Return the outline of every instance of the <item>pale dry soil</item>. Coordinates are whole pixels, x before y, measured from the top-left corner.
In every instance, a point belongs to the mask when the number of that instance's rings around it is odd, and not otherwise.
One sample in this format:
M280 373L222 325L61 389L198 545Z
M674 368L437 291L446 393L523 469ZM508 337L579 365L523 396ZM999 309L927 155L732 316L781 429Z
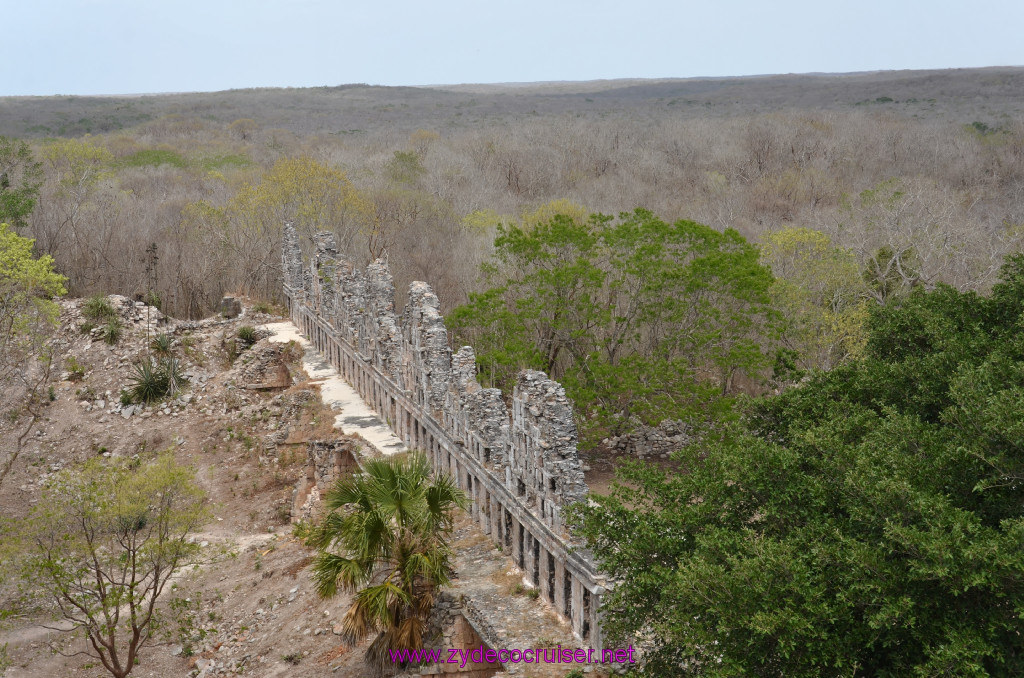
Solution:
M350 649L341 643L334 629L351 600L345 594L325 602L314 593L310 578L311 552L291 535L290 514L295 483L303 475L307 440L336 436L335 419L343 417L319 400L322 376L304 373L300 345L291 352L292 386L267 390L244 389L239 375L249 352L256 352L267 340L239 354L232 367L228 361L227 343L242 325L260 326L282 320L247 309L236 319L211 318L197 323L157 322L158 315L139 307L115 347L80 332L82 300L62 302L60 350L64 358L72 356L85 368L81 380L65 373L55 385L53 402L0 491L0 512L16 520L46 497L46 480L59 470L94 455L124 456L171 448L179 461L193 466L212 503L213 519L196 538L203 546L204 563L180 573L160 605L165 610L173 599L184 612L176 623L168 619L155 641L144 649L132 676L210 676L214 675L359 677L367 674L361 657L368 642ZM20 607L11 587L0 584L0 608L13 609L14 616L0 624L0 647L6 642L12 663L3 678L96 677L108 675L96 659L83 654L87 644L79 635L63 630L46 607ZM523 643L557 638L569 642L566 628L543 603L510 593L511 563L463 518L457 534L460 574L456 586L507 613L508 626ZM175 351L190 379L184 396L125 415L117 394L130 383L133 362L147 353L148 340L159 331L174 337ZM9 437L0 440L4 454L12 448ZM526 675L565 675L562 671Z

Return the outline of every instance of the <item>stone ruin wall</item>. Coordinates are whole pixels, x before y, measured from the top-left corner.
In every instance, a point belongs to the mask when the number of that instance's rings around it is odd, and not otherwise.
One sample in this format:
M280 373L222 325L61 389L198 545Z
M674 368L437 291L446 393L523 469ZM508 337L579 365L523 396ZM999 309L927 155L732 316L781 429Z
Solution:
M602 647L598 611L606 585L589 554L572 544L563 521L563 506L585 499L588 491L577 452L578 439L571 406L562 386L541 372L523 371L514 389L510 413L499 390L478 384L473 349L467 346L452 354L437 297L425 282L411 283L408 304L400 316L395 309L393 280L386 264L379 260L360 270L339 256L332 233L317 233L310 267L304 265L298 234L290 224L285 226L283 249L284 290L291 319L301 331L409 447L424 450L436 471L449 472L471 500L470 513L474 521L504 550L557 613L571 623L574 634L589 646Z

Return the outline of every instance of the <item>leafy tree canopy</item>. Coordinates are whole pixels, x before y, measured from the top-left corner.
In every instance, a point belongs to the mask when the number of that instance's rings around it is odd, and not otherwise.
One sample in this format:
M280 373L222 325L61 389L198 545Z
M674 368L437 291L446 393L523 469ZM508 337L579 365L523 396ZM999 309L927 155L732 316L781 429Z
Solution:
M869 289L860 272L856 256L852 251L834 246L827 235L807 228L787 227L768 234L762 242L762 259L770 266L776 279L771 291L776 308L780 311L780 344L797 357L801 368L831 369L850 357L862 354L865 340Z
M930 292L917 289L895 304L871 309L865 355L777 396L754 401L745 419L679 455L688 472L677 475L634 463L621 476L630 486L575 512L575 520L607 572L620 582L606 599L606 622L611 644L639 633L648 645L646 675L769 676L1011 676L1024 674L1024 642L1019 630L1024 613L1024 326L1024 255L1015 255L1004 264L1001 281L987 298L941 286Z
M24 351L30 349L38 343L36 335L56 322L58 308L51 298L65 294L64 284L65 278L53 271L53 260L48 256L34 257L32 252L33 240L19 236L6 224L0 222L0 355L0 364L10 366L24 361Z
M666 417L701 418L728 405L716 395L731 393L736 374L756 374L767 362L761 343L774 316L770 307L771 272L759 262L759 251L734 230L721 232L691 221L664 222L644 209L614 218L597 214L585 219L561 214L499 227L494 260L486 269L493 286L447 316L458 340L474 345L485 380L497 386L509 388L520 368L540 369L562 382L584 416L583 429L596 435L626 426L633 416L654 424Z
M57 475L48 486L47 500L34 507L28 519L22 524L20 537L24 545L23 576L28 587L50 601L57 614L86 636L89 654L93 654L112 677L126 678L138 663L141 650L152 640L159 616L157 602L177 569L198 561L200 548L189 536L209 519L203 491L195 481L192 469L176 464L169 452L142 463L96 458Z

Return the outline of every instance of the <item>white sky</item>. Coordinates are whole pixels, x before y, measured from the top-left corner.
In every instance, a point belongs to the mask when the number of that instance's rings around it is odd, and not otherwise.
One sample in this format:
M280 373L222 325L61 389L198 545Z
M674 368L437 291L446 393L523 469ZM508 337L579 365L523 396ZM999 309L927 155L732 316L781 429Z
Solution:
M513 2L494 0L230 0L0 0L0 95L104 94L218 90L262 86L318 86L360 82L389 85L600 79L634 77L676 77L1024 65L1024 1L874 0L713 0L695 1L521 0Z

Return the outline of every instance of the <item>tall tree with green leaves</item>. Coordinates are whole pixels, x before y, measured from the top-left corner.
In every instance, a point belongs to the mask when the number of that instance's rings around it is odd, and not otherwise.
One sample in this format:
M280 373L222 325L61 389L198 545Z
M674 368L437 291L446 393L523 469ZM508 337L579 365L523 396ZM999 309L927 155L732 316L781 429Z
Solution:
M674 473L639 464L627 465L616 493L575 509L573 521L617 585L605 599L605 631L611 643L644 638L644 675L755 676L1015 676L1024 674L1024 641L1019 631L1024 612L1024 346L1024 255L1016 255L1004 264L1001 281L987 298L941 285L929 292L918 289L871 312L864 355L776 396L754 401L742 422L723 428L677 456L688 472Z
M666 417L701 418L724 405L720 395L732 393L736 374L757 375L767 362L764 345L774 318L770 302L771 272L759 262L758 250L731 229L721 232L691 221L664 222L646 210L639 209L616 219L599 214L583 220L560 214L536 224L499 227L494 261L486 268L493 286L449 314L448 321L458 340L474 345L485 381L508 388L521 368L538 369L563 382L582 415L581 429L597 435L626 426L634 415L651 424Z
M343 638L354 643L376 631L377 635L366 652L366 662L377 675L393 665L388 649L420 649L423 645L423 630L439 589L450 583L453 553L449 542L454 508L465 508L468 500L449 475L432 477L429 463L424 455L416 453L406 457L368 460L365 465L365 472L340 478L325 498L326 516L307 534L306 543L320 551L312 567L317 593L324 598L334 597L340 589L355 592L354 601L342 620Z
M797 364L804 369L831 369L849 358L862 354L866 340L866 323L871 292L860 271L855 252L833 245L828 235L807 228L787 227L773 232L764 237L762 244L762 260L771 267L775 280L772 289L773 300L780 313L780 344L796 357Z

